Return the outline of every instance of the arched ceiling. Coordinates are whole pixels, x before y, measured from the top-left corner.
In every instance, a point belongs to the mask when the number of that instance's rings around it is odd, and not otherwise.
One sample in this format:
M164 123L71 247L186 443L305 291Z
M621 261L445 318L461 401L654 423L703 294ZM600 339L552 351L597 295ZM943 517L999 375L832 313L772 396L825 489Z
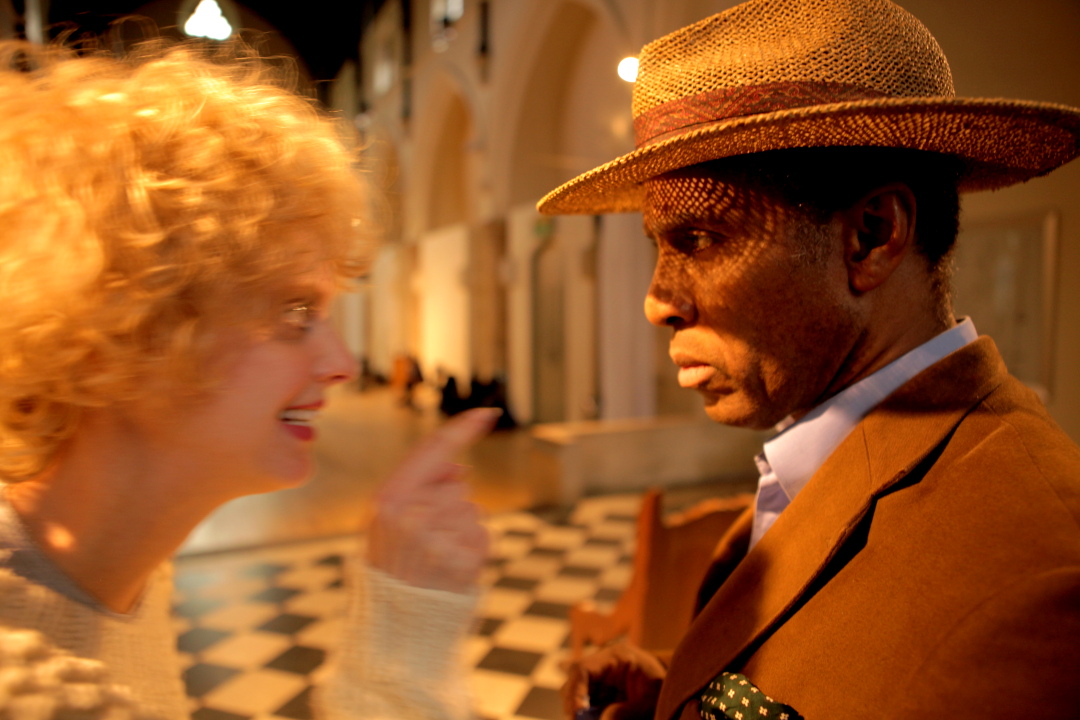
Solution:
M246 9L263 20L270 31L280 33L294 48L314 81L334 79L346 59L357 58L359 42L363 29L386 0L231 0L242 11ZM117 17L134 13L149 16L161 27L175 25L177 12L183 0L43 0L42 4L48 7L48 23L53 26L73 22L86 31L100 33ZM21 13L24 2L16 0L13 4L17 13Z

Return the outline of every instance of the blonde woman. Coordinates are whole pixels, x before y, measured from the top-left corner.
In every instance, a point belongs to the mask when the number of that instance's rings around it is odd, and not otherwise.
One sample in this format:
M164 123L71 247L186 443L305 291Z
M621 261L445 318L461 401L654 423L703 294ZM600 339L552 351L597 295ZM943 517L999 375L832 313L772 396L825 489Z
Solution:
M0 713L7 717L184 717L186 713L168 614L170 556L199 521L230 498L299 485L311 476L312 420L324 403L328 387L351 378L355 365L327 319L333 296L364 268L370 251L366 196L335 123L277 82L273 69L253 58L216 59L190 46L145 45L123 58L8 43L0 46L0 464L5 493L0 506ZM469 712L450 651L470 614L473 585L486 551L486 538L449 458L489 429L492 416L474 413L446 426L408 460L383 489L366 559L352 564L350 581L357 589L336 671L320 696L320 712L329 717L456 717Z

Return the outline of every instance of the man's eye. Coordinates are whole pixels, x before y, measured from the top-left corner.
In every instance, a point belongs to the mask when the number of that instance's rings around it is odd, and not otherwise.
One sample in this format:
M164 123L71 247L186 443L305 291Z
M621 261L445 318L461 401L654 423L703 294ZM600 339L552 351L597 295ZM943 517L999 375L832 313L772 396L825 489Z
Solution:
M680 233L672 238L671 242L674 247L680 252L688 254L694 254L710 248L718 242L717 236L713 233L702 231L688 231Z

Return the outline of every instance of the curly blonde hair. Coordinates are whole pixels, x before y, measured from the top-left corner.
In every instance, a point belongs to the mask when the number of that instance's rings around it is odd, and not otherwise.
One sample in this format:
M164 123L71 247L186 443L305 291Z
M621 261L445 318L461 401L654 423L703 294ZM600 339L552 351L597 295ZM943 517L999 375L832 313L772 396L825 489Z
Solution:
M84 410L140 398L155 379L193 392L206 390L209 363L220 347L214 338L225 328L254 328L267 320L291 281L317 263L329 263L342 283L362 272L370 252L368 198L340 124L288 89L289 75L240 44L222 53L195 44L167 45L161 40L142 44L121 57L57 47L43 49L16 42L0 42L0 478L11 482L38 474L73 433Z

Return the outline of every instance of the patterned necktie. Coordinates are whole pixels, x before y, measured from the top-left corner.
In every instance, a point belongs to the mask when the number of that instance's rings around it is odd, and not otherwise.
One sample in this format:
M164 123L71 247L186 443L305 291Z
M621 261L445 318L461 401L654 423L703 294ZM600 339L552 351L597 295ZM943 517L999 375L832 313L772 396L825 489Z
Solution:
M801 715L789 706L776 701L762 692L741 674L723 672L704 689L700 698L700 715L703 720L758 720L765 718L772 720L803 720Z

